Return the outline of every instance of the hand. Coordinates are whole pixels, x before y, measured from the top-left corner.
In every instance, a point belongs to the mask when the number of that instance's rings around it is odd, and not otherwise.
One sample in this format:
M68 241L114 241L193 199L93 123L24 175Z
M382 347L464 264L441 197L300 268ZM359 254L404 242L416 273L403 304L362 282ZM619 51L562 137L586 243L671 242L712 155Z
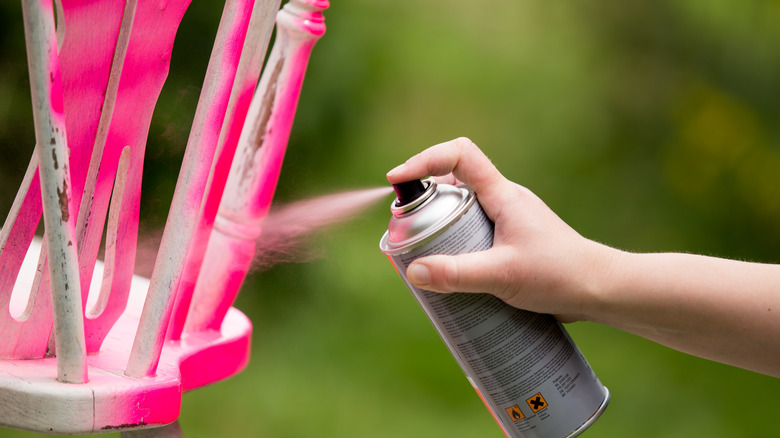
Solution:
M423 289L440 292L481 292L493 294L513 306L541 313L553 314L565 321L588 319L588 309L601 277L608 271L611 259L617 251L584 238L565 223L536 196L529 190L506 179L476 145L467 138L460 138L431 147L386 174L389 183L399 183L434 175L438 182L449 183L463 182L473 188L486 214L495 224L494 246L490 250L454 256L435 255L421 258L412 263L407 270L407 277L414 285Z
M777 286L780 282L780 265L752 263L690 254L670 253L630 253L616 250L584 238L566 224L529 190L504 178L485 155L468 139L461 138L428 148L387 174L390 183L399 183L431 175L443 182L461 181L472 187L488 217L495 223L494 245L490 250L453 256L436 255L418 259L407 268L407 277L416 287L439 292L485 292L495 295L511 305L540 313L554 314L561 321L589 320L615 327L691 354L774 376L780 377L780 342L766 333L780 333L780 318L776 317L780 302Z

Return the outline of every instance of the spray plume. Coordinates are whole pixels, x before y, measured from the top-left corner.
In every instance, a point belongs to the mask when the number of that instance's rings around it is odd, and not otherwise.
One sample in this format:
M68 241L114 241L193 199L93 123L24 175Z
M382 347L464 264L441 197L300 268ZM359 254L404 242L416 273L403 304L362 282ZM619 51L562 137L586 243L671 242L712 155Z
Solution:
M281 262L306 262L316 257L307 247L308 239L315 231L352 219L393 191L388 187L375 188L342 192L293 202L272 209L262 223L262 234L258 241L253 266L253 270L263 270Z
M392 187L380 187L368 189L347 191L296 201L273 207L262 223L262 234L257 242L252 268L254 272L265 270L278 263L309 261L317 257L308 247L309 239L314 233L323 229L354 218L392 192ZM139 236L135 273L149 279L161 238L161 231L147 231Z

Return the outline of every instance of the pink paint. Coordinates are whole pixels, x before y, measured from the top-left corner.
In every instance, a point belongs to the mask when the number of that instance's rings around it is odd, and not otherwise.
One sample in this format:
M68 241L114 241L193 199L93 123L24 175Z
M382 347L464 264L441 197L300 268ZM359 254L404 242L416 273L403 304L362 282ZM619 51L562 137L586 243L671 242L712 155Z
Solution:
M93 131L98 120L85 114L96 108L99 115L106 80L99 80L100 73L108 70L97 62L102 45L102 31L112 24L112 16L102 11L104 15L96 21L93 15L89 21L89 32L80 33L85 37L81 44L70 44L79 39L79 29L85 28L71 20L74 14L66 14L62 19L69 22L69 37L64 43L60 56L61 84L61 97L56 97L58 87L52 87L54 109L61 113L64 106L77 109L82 112L66 111L65 122L68 126L68 143L71 150L70 159L71 183L71 211L75 213L82 191L86 174L86 164L93 139L85 129L89 120L95 119ZM0 257L2 272L0 282L0 309L6 309L8 294L12 289L21 262L40 219L42 210L36 160L34 156L17 199L18 206L13 209L3 230L8 241ZM0 345L0 357L42 357L46 350L51 324L51 308L47 285L48 281L44 279L44 288L37 287L33 290L17 290L15 300L19 302L18 307L30 309L18 318L0 318L0 333L7 342ZM64 0L65 7L71 12L76 5L79 10L77 15L94 6L95 2L76 2ZM12 339L24 336L24 345L14 349ZM73 57L74 48L78 51L89 56ZM102 8L112 7L106 1ZM79 60L90 60L79 66ZM113 45L106 49L112 53Z
M41 196L39 175L37 171L37 159L34 155L14 204L2 231L2 239L5 243L0 254L0 340L0 358L36 358L44 356L51 327L51 297L47 289L40 293L40 288L32 289L32 279L36 276L29 271L22 275L30 278L27 290L14 290L14 285L42 214ZM47 331L40 334L41 340L20 345L17 341L25 330L29 332L32 327ZM11 315L10 307L14 301L19 303L14 305L16 309L24 309L23 314Z
M314 233L330 226L352 219L393 192L392 187L380 187L369 189L357 190L327 195L291 203L271 210L262 223L262 234L257 240L252 269L257 270L266 269L280 262L298 262L312 259L313 255L306 250L307 239Z
M195 238L202 205L209 177L240 57L253 4L250 0L229 0L226 4L207 72L175 191L151 281L148 300L143 313L126 372L131 376L140 377L154 374L174 307L186 264L186 256Z
M223 320L240 288L248 271L267 269L278 263L307 261L314 257L306 249L307 239L315 232L332 225L351 219L392 192L390 186L338 193L295 202L272 210L265 219L250 227L253 231L262 227L262 234L256 239L242 239L235 236L236 227L231 223L226 223L218 219L209 243L209 251L218 248L222 257L212 257L202 266L201 281L208 282L217 279L223 284L212 283L212 287L222 287L223 294L199 295L199 300L193 303L193 316L188 321L188 330L196 331L205 329L219 330ZM203 319L198 319L198 315L203 315Z
M133 268L138 228L143 161L149 128L154 108L169 70L169 55L178 27L190 0L173 0L162 10L151 2L139 2L133 11L134 17L125 46L125 54L116 88L113 109L106 131L102 154L94 157L100 161L92 164L95 177L93 185L94 195L86 225L85 238L81 245L82 274L87 285L96 258L112 191L117 191L121 184L121 197L116 200L117 218L108 230L109 240L114 244L106 251L121 254L107 270L110 275L105 278L97 301L104 302L103 311L98 314L85 309L89 316L86 320L87 343L88 351L97 351L104 337L126 304ZM122 153L128 148L126 175L116 175Z
M128 56L116 60L123 65L116 69L115 90L108 88L109 76L121 21L125 11L124 2L107 2L63 0L63 18L67 28L62 45L62 100L54 102L54 108L64 108L70 143L71 196L68 210L73 216L82 209L77 231L80 253L81 284L89 285L101 238L112 190L119 193L115 209L123 214L110 226L108 239L113 243L107 252L123 254L107 272L101 297L92 301L100 302L102 311L82 309L90 314L85 323L87 349L91 352L97 351L105 335L124 308L131 275L137 231L144 149L153 109L168 71L168 58L178 25L189 2L185 0L174 1L162 11L146 2L135 8L129 8L127 13L136 15L123 46ZM30 308L22 320L0 314L0 333L6 341L0 347L0 357L42 357L47 348L51 326L51 306L47 299L49 279L44 273L29 295L29 305L17 304L17 308ZM40 217L40 191L26 189L39 185L36 171L32 166L20 193L18 206L9 217L11 224L3 230L9 243L0 258L6 268L0 272L0 304L6 304L22 259ZM124 146L131 147L129 170L113 184ZM81 209L75 207L83 191L88 194ZM102 138L98 130L101 113L105 119ZM88 288L82 289L82 307L86 307ZM93 160L90 180L86 182L90 155ZM54 75L52 96L56 95L58 81ZM113 99L109 108L103 103ZM19 339L16 346L11 339ZM103 114L107 108L113 112Z
M29 73L41 189L44 222L46 231L46 256L57 261L49 263L47 272L51 284L53 332L57 347L61 350L57 356L57 379L64 382L83 383L87 378L84 339L83 320L80 314L80 291L76 243L74 234L75 216L72 203L70 171L65 122L62 112L62 91L58 53L52 2L30 0L22 2ZM47 332L47 326L36 327L27 326L39 336Z
M248 362L250 351L251 322L237 309L231 309L220 332L186 334L180 342L168 342L162 354L156 376L143 379L124 377L123 370L129 355L128 343L134 336L149 283L147 279L134 276L129 302L126 310L109 333L100 352L89 356L90 380L87 384L64 384L56 381L56 358L30 360L0 360L0 406L8 406L12 399L15 407L14 412L45 412L45 415L0 415L0 426L60 434L85 434L163 425L176 420L180 414L182 393L222 380L242 370ZM103 266L98 264L98 272Z
M61 92L61 86L51 2L23 2L25 26L25 36L28 43L28 64L30 76L37 145L32 161L2 232L3 250L3 281L0 301L4 304L0 313L0 333L4 342L0 349L0 357L41 357L45 350L46 344L52 325L51 298L48 289L34 290L29 294L30 300L37 302L35 308L28 306L19 320L12 316L7 305L25 294L10 296L22 260L35 228L39 222L43 204L47 205L45 221L50 229L54 223L58 226L57 232L48 234L64 257L56 271L66 273L59 277L56 290L62 292L68 284L66 279L76 255L66 246L72 237L71 199ZM35 168L39 159L46 164L44 173L36 172ZM28 338L34 340L29 344L25 343ZM40 271L47 268L41 264Z
M125 7L123 2L109 2L70 0L62 0L62 20L67 31L64 35L60 52L60 58L66 121L68 128L68 143L71 150L70 162L75 205L80 205L83 190L105 95L119 28Z
M277 33L275 42L248 113L246 125L241 134L218 214L196 285L186 325L187 329L196 331L219 326L225 309L234 301L251 262L250 254L254 251L254 240L259 234L259 223L267 213L275 190L295 113L308 60L313 46L326 29L321 10L329 4L319 0L293 0L285 5L277 16Z
M172 339L179 339L183 330L209 238L222 196L247 112L260 74L267 47L273 28L273 19L279 7L280 0L256 2L253 8L237 71L217 152L204 199L201 216L193 238L195 244L189 249L181 283L177 295L168 335Z
M327 1L301 1L288 3L277 16L278 30L277 41L269 57L264 75L258 88L258 97L264 106L257 113L259 123L251 128L237 152L220 211L233 220L255 219L266 215L271 204L280 172L309 58L314 45L326 29L321 10L308 9L329 5Z
M10 293L25 253L39 251L35 245L27 250L40 215L40 185L35 155L0 239L0 291L0 310L13 308L15 313L0 311L0 357L13 360L0 360L0 406L15 406L10 415L0 416L0 425L46 432L79 434L168 424L178 418L182 393L233 375L247 366L252 325L237 309L224 308L217 330L184 333L178 341L165 342L162 336L185 259L156 267L151 282L131 276L136 245L143 158L152 111L167 73L173 39L189 0L150 2L122 2L62 0L62 19L67 27L60 59L55 50L48 50L52 82L47 98L53 126L64 136L66 123L72 144L70 157L53 155L55 161L41 166L44 178L51 168L72 168L75 184L61 178L58 219L72 232L75 227L78 237L67 241L74 254L78 248L81 263L74 276L85 285L81 303L69 297L76 320L87 326L71 333L86 333L86 347L92 355L83 359L84 376L77 384L62 384L62 357L77 349L64 347L57 358L43 358L51 328L51 301L47 302L49 283L60 281L56 270L61 259L52 254L52 276L24 273L23 280L32 280L31 293ZM239 0L226 3L226 38L218 39L190 139L167 229L159 259L172 260L187 252L197 234L193 227L202 209L215 216L220 186L226 179L226 164L218 164L213 176L208 176L219 136L225 131L228 155L243 119L254 82L248 74L233 84L252 0ZM158 350L141 360L142 373L132 373L137 345ZM95 262L107 216L105 265ZM236 90L234 112L223 125L231 89ZM213 198L205 192L208 178L216 179ZM63 81L60 88L55 63L63 62ZM48 261L41 256L38 271L47 272ZM100 293L88 292L88 283L100 284ZM57 348L65 346L57 336ZM60 230L47 223L47 230ZM47 222L52 218L47 204Z
M218 330L223 324L223 318L235 299L251 266L257 243L253 240L236 239L234 236L220 232L218 222L211 236L206 258L200 272L199 280L195 292L195 299L192 303L186 324L186 333L208 330ZM210 256L214 248L218 248L223 256L219 257Z
M168 335L169 339L179 339L182 334L191 303L199 273L200 273L208 242L227 178L238 140L238 135L247 111L254 87L253 83L248 89L244 89L242 95L236 102L236 118L241 118L241 124L236 120L228 126L229 132L228 137L220 154L217 156L208 193L204 201L203 212L193 239L195 243L189 250L184 270L183 278L178 293Z

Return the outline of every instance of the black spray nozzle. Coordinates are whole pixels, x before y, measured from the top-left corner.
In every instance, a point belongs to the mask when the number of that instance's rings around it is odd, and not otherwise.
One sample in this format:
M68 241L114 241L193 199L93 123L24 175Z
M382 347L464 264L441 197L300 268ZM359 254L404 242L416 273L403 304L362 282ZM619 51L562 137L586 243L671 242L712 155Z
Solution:
M420 197L426 191L426 185L420 180L414 180L406 182L392 185L396 193L397 197L396 205L400 207L413 201Z

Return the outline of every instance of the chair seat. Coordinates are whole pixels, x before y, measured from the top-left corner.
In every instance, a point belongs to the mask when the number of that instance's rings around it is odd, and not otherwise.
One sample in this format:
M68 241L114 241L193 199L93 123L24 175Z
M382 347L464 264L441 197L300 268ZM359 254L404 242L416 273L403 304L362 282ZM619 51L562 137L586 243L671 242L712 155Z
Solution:
M133 280L127 308L107 336L100 351L88 357L89 382L84 384L61 383L57 379L57 358L26 360L0 360L0 403L3 413L0 417L1 426L46 433L69 434L85 434L161 426L175 421L180 414L181 397L184 392L216 382L240 372L248 363L250 352L251 322L243 313L233 307L228 311L220 331L208 330L190 333L185 332L180 341L166 341L155 377L133 378L123 375L131 349L128 342L134 338L149 284L149 279L137 276ZM34 244L29 252L37 253ZM102 266L96 268L96 275Z

